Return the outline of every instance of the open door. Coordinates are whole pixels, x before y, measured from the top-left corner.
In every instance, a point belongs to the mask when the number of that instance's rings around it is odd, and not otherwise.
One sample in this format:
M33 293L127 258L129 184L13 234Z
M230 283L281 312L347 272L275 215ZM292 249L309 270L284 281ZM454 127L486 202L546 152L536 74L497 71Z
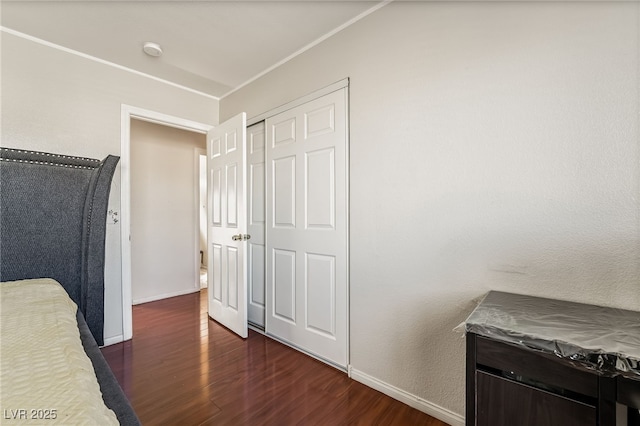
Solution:
M208 217L207 233L208 253L208 308L210 317L244 338L247 338L247 241L250 237L247 233L246 200L246 113L241 113L211 130L207 135Z

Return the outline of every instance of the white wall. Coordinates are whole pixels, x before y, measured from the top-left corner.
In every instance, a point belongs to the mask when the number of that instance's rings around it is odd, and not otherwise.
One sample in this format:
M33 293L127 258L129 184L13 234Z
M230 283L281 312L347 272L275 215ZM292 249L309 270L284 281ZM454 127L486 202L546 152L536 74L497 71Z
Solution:
M220 101L220 122L244 109L252 117L343 78L350 77L351 259L351 365L361 377L368 377L461 415L464 411L464 338L452 329L466 319L479 297L492 289L640 310L640 256L639 3L598 2L394 2Z
M199 150L206 149L206 135L137 120L131 120L131 238L132 298L134 304L199 291L199 200Z
M2 32L1 37L1 89L2 99L1 122L1 142L3 146L101 158L109 154L120 155L120 131L121 103L208 124L217 124L219 101L159 82ZM105 339L109 341L122 335L120 223L107 226L105 288ZM112 187L109 209L120 210L120 167L117 168Z

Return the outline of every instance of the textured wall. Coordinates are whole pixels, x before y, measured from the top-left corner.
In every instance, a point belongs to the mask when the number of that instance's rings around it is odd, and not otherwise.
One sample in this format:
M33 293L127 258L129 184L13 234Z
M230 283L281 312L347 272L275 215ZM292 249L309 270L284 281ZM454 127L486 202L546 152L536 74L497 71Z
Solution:
M244 109L252 117L343 78L350 77L351 206L351 364L354 369L461 415L464 409L464 339L452 329L466 318L478 297L494 289L640 310L640 224L639 35L640 7L639 3L579 2L394 2L247 86L221 100L220 122Z
M218 116L218 102L162 83L48 47L2 32L1 36L1 144L4 146L100 158L109 154L120 155L120 135L121 103L205 123L215 124ZM105 286L105 340L122 335L120 228L119 223L107 227ZM112 187L109 208L120 211L120 166L118 166Z

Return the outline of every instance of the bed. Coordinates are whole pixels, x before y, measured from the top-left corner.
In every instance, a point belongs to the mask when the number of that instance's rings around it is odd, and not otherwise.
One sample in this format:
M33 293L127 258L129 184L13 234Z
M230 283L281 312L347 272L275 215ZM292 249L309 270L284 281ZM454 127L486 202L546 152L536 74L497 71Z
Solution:
M104 344L104 263L107 207L112 178L119 158L111 155L102 160L0 147L0 375L2 394L0 409L3 424L101 424L140 425L139 420L98 348Z

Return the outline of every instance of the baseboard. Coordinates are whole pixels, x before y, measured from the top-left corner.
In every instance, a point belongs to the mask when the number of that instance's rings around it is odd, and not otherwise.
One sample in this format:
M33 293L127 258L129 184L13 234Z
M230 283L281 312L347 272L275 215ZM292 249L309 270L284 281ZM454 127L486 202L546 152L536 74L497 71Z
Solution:
M136 305L150 302L164 299L198 292L201 290L199 288L195 289L191 287L190 289L184 290L177 292L171 293L167 293L146 298L132 300L132 305Z
M349 366L349 375L352 379L381 392L416 409L440 420L452 426L465 426L465 421L464 417L460 415L421 398L366 374Z
M104 343L103 347L106 346L108 346L119 343L124 341L124 339L123 335L117 335L119 336L115 336L107 338L104 339Z

